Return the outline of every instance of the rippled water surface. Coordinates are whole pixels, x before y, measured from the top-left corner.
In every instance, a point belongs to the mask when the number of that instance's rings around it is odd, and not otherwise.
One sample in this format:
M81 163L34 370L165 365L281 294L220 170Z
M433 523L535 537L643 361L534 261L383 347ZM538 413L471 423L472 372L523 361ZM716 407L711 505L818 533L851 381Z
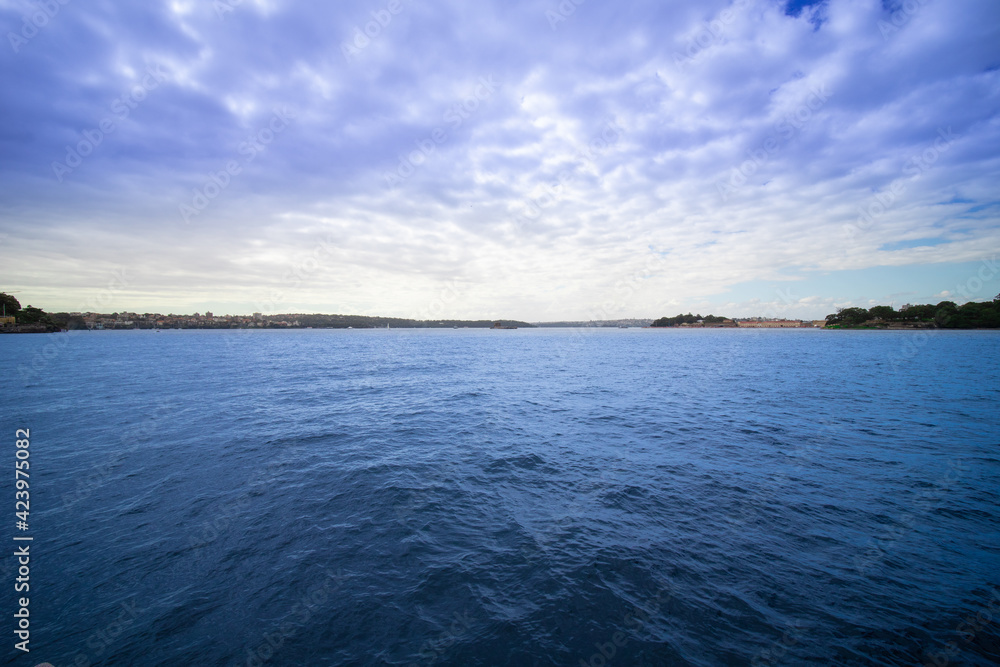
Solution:
M31 428L32 652L18 658L8 627L5 654L14 664L93 665L481 665L996 664L1000 653L1000 332L537 330L132 331L0 337L2 430L12 470L15 428ZM2 566L5 610L14 611L14 564L9 555ZM13 513L13 474L6 493Z

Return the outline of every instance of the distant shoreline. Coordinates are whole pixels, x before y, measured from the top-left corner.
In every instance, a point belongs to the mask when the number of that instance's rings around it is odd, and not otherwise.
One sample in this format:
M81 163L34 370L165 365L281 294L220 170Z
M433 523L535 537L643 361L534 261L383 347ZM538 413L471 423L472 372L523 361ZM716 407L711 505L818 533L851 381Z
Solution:
M870 332L987 331L1000 331L1000 328L992 327L951 328L941 327L798 327L778 328L756 327L651 327L575 326L536 326L510 327L510 329L532 330L573 329L598 330L635 329L661 331L734 330L760 332L765 331L866 331ZM238 332L259 331L263 332L316 331L377 331L383 329L378 327L270 327L248 328L193 327L159 328L161 329L134 327L130 328L83 329L69 329L47 330L43 327L27 326L0 330L0 334L49 334L70 333L144 332L153 333L187 331ZM454 327L400 326L388 330L421 331L419 330L454 330ZM480 327L458 327L459 330L479 330L492 331L496 328Z
M29 305L22 309L16 297L0 292L4 308L0 323L0 333L51 333L70 330L181 330L193 329L226 330L275 329L506 329L553 328L596 329L600 328L701 329L733 328L744 329L812 329L920 331L935 330L981 330L1000 329L1000 295L991 302L968 302L960 306L951 301L919 305L904 304L898 311L891 306L877 306L867 309L857 307L843 308L821 320L790 319L773 317L732 317L686 313L656 319L635 317L599 320L565 320L534 322L496 318L472 320L452 319L415 319L395 317L313 313L289 313L238 315L216 315L209 311L185 314L120 311L111 313L87 312L65 312L49 313Z

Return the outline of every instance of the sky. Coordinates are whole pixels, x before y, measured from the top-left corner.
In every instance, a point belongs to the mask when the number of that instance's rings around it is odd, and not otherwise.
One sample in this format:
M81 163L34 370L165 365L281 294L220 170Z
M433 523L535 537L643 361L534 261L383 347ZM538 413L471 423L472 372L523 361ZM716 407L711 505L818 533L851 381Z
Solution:
M347 0L329 5L293 0L179 0L126 3L103 0L0 0L0 73L0 289L47 311L269 313L324 312L420 318L507 318L531 321L654 317L691 313L819 319L841 307L992 299L1000 289L1000 5L996 0L700 0L605 2L594 0Z

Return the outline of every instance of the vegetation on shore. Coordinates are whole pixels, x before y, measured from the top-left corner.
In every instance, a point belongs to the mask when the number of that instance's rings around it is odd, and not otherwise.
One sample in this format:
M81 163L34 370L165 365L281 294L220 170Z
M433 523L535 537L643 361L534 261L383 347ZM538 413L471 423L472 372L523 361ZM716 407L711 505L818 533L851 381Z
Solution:
M897 311L890 306L877 306L867 309L857 307L838 309L837 313L826 316L827 328L853 329L860 328L934 328L952 329L1000 328L1000 294L990 302L969 302L959 306L951 301L943 301L935 305L928 304L906 306Z
M61 329L60 324L49 314L38 308L29 305L23 308L18 300L10 294L0 293L1 315L16 318L16 324L2 327L0 331L7 330L14 332L55 332Z
M703 317L699 314L695 315L689 314L679 314L673 317L663 317L653 321L651 327L669 327L678 326L682 324L695 324L702 320L704 324L718 324L730 319L725 317L710 315Z
M969 302L959 306L951 301L943 301L937 304L909 305L896 310L890 306L875 306L870 309L857 307L843 308L826 317L826 328L848 329L927 328L960 329L1000 329L1000 293L990 302ZM420 320L352 315L307 314L266 315L255 320L248 317L194 319L183 316L140 316L138 320L126 322L128 328L244 328L248 326L264 328L386 328L449 328L454 327L491 328L495 320ZM16 318L16 325L6 324L0 328L0 332L22 333L53 332L63 329L83 329L92 326L82 316L65 313L49 313L30 305L24 308L14 296L0 292L0 303L6 316ZM651 323L651 327L674 327L686 324L714 325L729 321L727 317L686 313L657 319ZM525 322L504 320L503 325L522 327L535 326ZM114 318L114 314L106 316L90 314L102 318Z
M97 313L73 314L63 312L50 314L31 306L23 308L14 296L0 292L0 303L8 316L16 318L16 324L0 325L0 333L35 333L96 328L103 329L222 329L245 328L387 328L492 328L497 320L424 320L371 316L330 314L288 314L214 317L210 315L175 315L123 313L101 314ZM531 328L533 324L512 320L500 320L503 326Z

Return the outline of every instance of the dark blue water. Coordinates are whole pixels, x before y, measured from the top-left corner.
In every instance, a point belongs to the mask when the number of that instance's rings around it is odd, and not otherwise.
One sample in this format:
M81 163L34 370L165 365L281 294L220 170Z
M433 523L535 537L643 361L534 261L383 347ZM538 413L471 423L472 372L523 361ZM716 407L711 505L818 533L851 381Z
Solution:
M1000 332L543 330L439 330L98 332L0 337L2 431L8 464L9 540L14 534L14 430L31 430L31 656L13 650L14 558L2 561L5 655L13 664L90 665L549 665L996 664L1000 650Z

